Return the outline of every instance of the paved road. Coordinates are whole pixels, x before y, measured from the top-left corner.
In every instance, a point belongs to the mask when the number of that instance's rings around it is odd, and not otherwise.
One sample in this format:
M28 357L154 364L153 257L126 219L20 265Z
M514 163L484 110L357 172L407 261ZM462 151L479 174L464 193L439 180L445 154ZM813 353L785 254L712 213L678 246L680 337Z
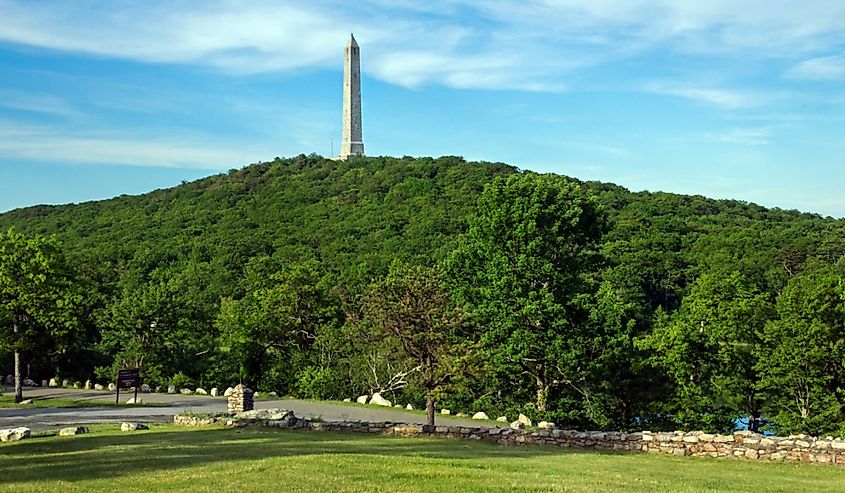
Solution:
M49 430L68 425L126 421L130 420L148 422L171 422L173 415L189 410L200 413L226 411L226 401L224 397L194 396L149 393L139 395L148 406L133 408L105 408L101 407L85 408L0 408L0 429L25 426L37 431ZM310 418L318 417L326 421L352 421L425 423L425 415L406 412L400 409L371 406L347 405L290 399L266 400L262 398L255 402L256 409L279 408L291 410L299 417ZM62 389L27 388L24 392L24 398L57 397L77 400L108 401L114 402L115 394L111 392ZM437 416L438 423L472 426L482 426L490 423L452 417L444 418ZM164 407L152 407L159 402ZM126 394L127 399L133 394Z

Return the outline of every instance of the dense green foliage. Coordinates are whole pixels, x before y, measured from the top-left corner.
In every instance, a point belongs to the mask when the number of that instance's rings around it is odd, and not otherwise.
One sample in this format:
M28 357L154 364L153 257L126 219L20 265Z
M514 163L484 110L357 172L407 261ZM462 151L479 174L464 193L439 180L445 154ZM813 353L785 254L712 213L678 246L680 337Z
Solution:
M497 414L521 412L574 427L614 429L675 427L732 428L737 419L783 431L836 432L845 431L845 293L845 221L728 200L650 192L633 193L618 186L522 172L503 164L467 163L460 158L361 158L335 162L314 155L252 165L166 190L75 205L30 207L0 215L0 229L12 226L28 237L56 234L74 281L67 293L82 293L71 319L24 353L32 378L111 378L120 367L139 366L150 385L225 386L241 380L262 390L319 398L342 398L380 390L393 400L423 403L426 393L415 362L401 346L401 337L371 338L392 311L364 310L375 286L390 286L389 266L396 261L445 271L441 288L466 316L460 332L477 361L471 375L443 395L446 407ZM2 369L11 371L9 345L0 349ZM10 330L9 315L0 313L3 330Z

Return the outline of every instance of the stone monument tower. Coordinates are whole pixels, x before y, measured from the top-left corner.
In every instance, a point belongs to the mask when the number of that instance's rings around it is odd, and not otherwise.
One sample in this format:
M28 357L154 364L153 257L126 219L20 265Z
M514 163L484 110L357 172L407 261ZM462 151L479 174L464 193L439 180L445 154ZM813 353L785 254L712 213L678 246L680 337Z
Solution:
M343 116L342 139L339 158L344 160L353 155L364 156L364 148L362 137L361 100L360 81L360 48L352 34L345 49L343 89Z

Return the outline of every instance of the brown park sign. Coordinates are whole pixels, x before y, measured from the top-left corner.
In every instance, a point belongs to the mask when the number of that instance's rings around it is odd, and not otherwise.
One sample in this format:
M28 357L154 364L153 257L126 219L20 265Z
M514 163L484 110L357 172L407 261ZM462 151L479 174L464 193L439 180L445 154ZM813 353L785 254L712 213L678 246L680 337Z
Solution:
M125 389L134 388L135 394L135 401L137 404L137 393L141 383L139 368L132 368L130 369L122 369L118 371L116 386L117 393L116 394L116 404L119 404L120 389Z

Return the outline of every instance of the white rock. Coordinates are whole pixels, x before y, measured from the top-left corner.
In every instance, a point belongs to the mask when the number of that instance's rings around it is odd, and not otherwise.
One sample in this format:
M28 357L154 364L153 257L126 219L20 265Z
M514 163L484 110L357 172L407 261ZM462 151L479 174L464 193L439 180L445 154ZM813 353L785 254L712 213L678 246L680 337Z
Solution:
M62 384L61 384L63 388L66 388L70 386L70 380L68 379L64 379L63 381L62 379Z
M272 397L278 397L278 393L275 391L269 391L271 392L267 393L267 396Z
M344 397L343 402L350 402L353 400L350 398L345 398Z
M466 414L462 412L459 412L455 415L458 417L466 417Z
M264 420L283 420L293 418L295 418L293 411L275 408L271 409L256 409L239 413L234 416L239 419Z
M163 387L161 386L156 386L155 388L155 392L157 393L161 393L163 391Z
M392 407L396 408L400 408L401 410L402 406L401 404L396 404Z
M64 428L59 431L59 436L72 436L80 434L88 433L89 431L87 427L79 426L74 426L72 427L68 427Z
M227 388L224 392L224 397L228 397L234 392L234 388L232 387L227 387Z
M22 440L31 436L31 429L24 427L18 427L16 428L0 430L0 442L6 442Z
M218 388L215 387L210 390L210 395L213 397L218 397L219 393Z
M56 378L51 378L48 383L48 386L52 388L60 386Z
M368 404L388 407L392 407L392 402L384 398L379 394L381 393L376 392L372 396Z
M359 396L356 400L357 403L362 404L367 404L369 397L368 395L361 395L363 396Z
M503 422L507 423L508 421L507 417L505 416L501 416L496 419L497 422Z
M555 425L555 422L542 421L537 424L538 428L543 429L554 429Z
M256 392L258 391L254 392L253 397L254 399L258 399L260 396L261 395L260 392Z
M527 426L532 426L532 420L523 414L520 413L517 419L520 422Z
M83 388L85 390L91 390L92 388L92 383L90 380L86 380L86 381Z
M18 403L20 405L28 405L33 403L33 399L25 399Z
M441 409L440 414L443 415L450 415L451 413L452 412L448 409Z
M524 429L526 426L524 422L518 420L511 423L510 424L510 428L515 429Z
M94 390L104 390L104 388L102 384L97 383L97 384L94 385Z
M169 385L167 389L167 393L170 394L176 394L177 392L175 385Z
M193 393L194 392L190 389L187 388L183 388L179 390L182 395L192 395Z
M146 430L150 428L146 424L130 422L123 422L121 425L121 431L127 431Z
M412 404L408 403L405 407L406 410L414 410L414 408Z
M147 384L142 384L140 388L140 391L146 393L152 392L151 391L151 387Z
M131 398L126 401L126 404L143 404L143 399L139 398L137 400L133 397L134 398Z
M111 391L115 391L116 389L116 385L113 383L109 383L108 386L108 390Z
M195 391L195 394L200 395L208 395L208 393L205 389L201 388L197 388Z
M472 417L472 419L479 420L488 420L490 419L488 415L484 412L476 412Z

